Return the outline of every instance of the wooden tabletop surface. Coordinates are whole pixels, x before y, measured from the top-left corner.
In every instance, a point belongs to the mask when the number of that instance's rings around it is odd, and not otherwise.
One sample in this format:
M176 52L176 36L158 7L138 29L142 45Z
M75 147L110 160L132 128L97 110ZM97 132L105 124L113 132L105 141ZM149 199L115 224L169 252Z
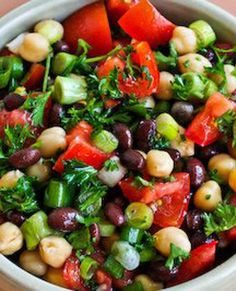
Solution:
M0 16L7 12L8 11L18 6L19 5L29 1L30 0L0 0ZM236 5L235 0L210 0L213 2L227 10L233 14L236 15Z

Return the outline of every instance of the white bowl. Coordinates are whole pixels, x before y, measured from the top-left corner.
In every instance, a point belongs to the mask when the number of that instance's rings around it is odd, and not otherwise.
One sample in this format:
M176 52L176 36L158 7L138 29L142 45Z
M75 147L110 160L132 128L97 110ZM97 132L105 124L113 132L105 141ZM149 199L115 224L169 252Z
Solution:
M8 14L0 19L0 47L2 47L9 41L20 33L34 25L37 21L48 18L55 18L62 21L68 15L87 4L94 2L93 0L31 0L31 1ZM153 0L152 2L156 5L161 12L170 19L179 24L188 23L194 20L201 19L207 20L214 28L221 40L232 42L236 39L236 18L221 9L206 1L202 0ZM186 283L166 290L173 291L229 291L236 290L236 255L224 263L206 274ZM7 291L27 291L31 290L38 291L66 291L66 289L55 286L33 276L15 265L2 255L0 255L0 290Z

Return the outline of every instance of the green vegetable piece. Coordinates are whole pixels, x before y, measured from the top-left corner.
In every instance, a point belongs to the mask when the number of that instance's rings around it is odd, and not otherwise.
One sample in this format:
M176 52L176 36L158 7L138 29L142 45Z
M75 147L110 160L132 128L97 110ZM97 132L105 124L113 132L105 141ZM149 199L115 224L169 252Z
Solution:
M85 80L82 76L78 76L74 77L75 76L67 77L57 76L54 86L54 92L53 96L56 101L60 104L65 105L69 105L85 99L87 98L87 84Z
M205 97L204 92L205 88L205 84L203 80L201 75L196 73L191 72L187 72L189 73L186 73L181 76L176 76L174 81L172 85L173 92L176 99L182 100L186 101L191 99L204 100Z
M207 80L207 81L205 85L204 94L205 98L209 98L211 96L215 93L218 92L218 87L212 80L208 79Z
M21 80L24 75L24 69L23 62L21 58L16 56L6 56L8 57L3 57L3 66L12 68L11 69L11 78L14 78L16 80Z
M102 237L110 237L115 231L115 227L116 229L115 225L112 224L107 221L103 220L98 223L100 231L101 238Z
M133 202L126 208L125 213L127 222L129 226L140 229L145 230L150 228L153 222L154 216L153 217L153 212L150 207L149 208L146 204L139 202Z
M30 250L34 250L37 246L39 244L40 240L52 234L53 234L53 230L48 226L47 221L47 215L42 211L38 211L24 222L21 227L21 230L23 234L23 236L26 242L27 249Z
M182 261L188 258L189 258L189 253L185 251L179 247L178 248L175 244L171 243L170 246L170 254L165 264L165 268L166 267L171 270L173 267L178 266L182 263Z
M11 67L9 63L4 60L6 60L5 57L1 57L3 58L0 58L0 89L1 89L5 88L8 84L10 80L11 76Z
M114 241L111 251L111 253L118 262L126 269L130 271L135 269L139 266L140 262L140 256L136 249L127 242L125 241L116 241L115 243Z
M212 44L216 41L216 35L213 29L212 28L206 21L202 20L199 20L194 22L188 27L191 29L195 32L197 37L198 43L199 48L203 48L207 47Z
M102 131L95 132L92 136L92 141L94 145L102 151L106 153L110 153L117 149L118 145L118 141L116 137L110 132L105 130L100 130Z
M173 140L177 137L179 130L179 126L172 116L167 113L161 113L156 119L156 128L157 132L169 140Z
M152 261L156 256L156 250L153 248L144 248L144 249L140 251L139 256L140 254L140 262L143 262L141 263Z
M128 242L132 245L138 244L141 243L142 238L144 233L143 230L136 228L135 228L128 226L124 226L121 231L120 239Z
M154 107L154 112L156 116L162 113L166 113L170 112L171 108L171 106L170 102L166 101L158 101L156 104L155 109Z
M106 260L104 264L104 267L107 272L113 276L111 277L113 277L117 279L121 279L123 277L124 273L124 267L116 260L115 259L111 254Z
M48 186L45 191L44 200L44 205L48 207L54 208L61 207L66 207L70 206L72 202L73 196L70 192L70 190L66 183L58 180L52 179L49 182Z
M65 75L71 71L73 67L76 62L77 58L77 56L67 53L63 52L59 52L54 58L52 64L52 70L53 74L58 75Z
M91 240L91 236L88 228L83 228L77 231L72 232L67 238L70 243L75 250L79 250L87 248L90 244Z
M219 233L230 229L236 226L236 207L232 205L221 203L217 206L217 207L212 213L206 214L204 215L204 219L205 223L204 230L207 236L211 235L213 233Z
M98 262L93 259L90 257L85 257L82 262L80 266L80 273L81 277L85 280L89 280L93 277L95 269L99 266Z
M145 290L141 282L137 281L133 283L124 287L122 290L123 291L145 291Z

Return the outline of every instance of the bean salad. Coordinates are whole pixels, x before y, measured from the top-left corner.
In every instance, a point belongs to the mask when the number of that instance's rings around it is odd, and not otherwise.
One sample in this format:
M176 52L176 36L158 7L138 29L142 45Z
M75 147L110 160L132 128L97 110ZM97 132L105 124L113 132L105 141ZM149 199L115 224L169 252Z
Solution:
M88 291L93 290L154 291L184 283L206 273L232 256L236 248L236 47L232 44L222 42L216 35L212 24L200 19L186 26L179 26L167 19L147 0L106 0L85 6L68 17L61 23L53 19L42 20L28 31L19 35L0 50L0 252L24 270L53 284L74 290Z

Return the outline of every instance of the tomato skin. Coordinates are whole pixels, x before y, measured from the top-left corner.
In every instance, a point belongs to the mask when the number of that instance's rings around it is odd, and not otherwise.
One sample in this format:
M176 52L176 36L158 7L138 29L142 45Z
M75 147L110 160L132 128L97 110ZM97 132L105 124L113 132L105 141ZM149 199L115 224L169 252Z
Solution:
M35 63L31 65L30 69L26 75L22 83L23 86L28 90L34 90L39 88L42 84L44 76L45 71L45 67L43 65Z
M75 53L77 48L78 43L78 39L83 39L90 44L92 48L89 53L90 56L96 56L105 54L109 52L112 48L112 42L111 33L105 7L102 1L99 1L84 7L70 16L65 20L63 24L64 28L64 39L68 44L72 52Z
M215 119L219 117L229 110L233 110L235 107L235 105L220 93L216 93L210 97L206 103L204 110L197 114L185 132L185 136L197 144L203 147L212 144L220 138L221 134L215 124Z
M147 0L141 0L138 4L129 9L119 20L118 22L122 29L131 37L139 41L147 41L154 50L160 45L166 45L170 40L172 36L175 25L160 14L154 6Z
M104 286L102 290L107 291L112 291L112 281L111 277L108 273L101 269L97 269L95 273L95 281L96 281L98 285L102 285Z
M176 278L175 278L167 285L171 286L183 283L201 275L209 270L213 267L215 260L216 247L218 242L217 241L213 241L209 243L206 243L192 250L190 254L190 258L184 261L183 262L179 268L179 271Z
M128 1L122 0L107 0L107 6L106 4L109 19L112 24L116 25L118 20L122 16L132 7L140 1L136 0L132 0Z
M8 125L13 127L17 125L21 125L23 126L28 123L31 123L30 113L24 110L18 109L12 110L14 111L9 112L4 109L1 111L0 112L0 137L3 137L4 135L4 127Z
M80 276L80 264L78 259L73 253L66 261L63 270L63 278L66 283L67 287L74 290L88 291L88 287L87 289L83 284L83 282Z
M67 138L67 144L70 144L76 137L80 137L86 139L84 140L88 141L90 140L90 136L93 130L93 128L90 124L85 121L80 121L72 130L71 129L67 135L66 140Z
M124 61L123 61L118 57L114 56L109 58L104 62L98 66L97 70L97 74L100 79L103 77L108 76L113 69L117 68L119 72L123 72L125 65Z

